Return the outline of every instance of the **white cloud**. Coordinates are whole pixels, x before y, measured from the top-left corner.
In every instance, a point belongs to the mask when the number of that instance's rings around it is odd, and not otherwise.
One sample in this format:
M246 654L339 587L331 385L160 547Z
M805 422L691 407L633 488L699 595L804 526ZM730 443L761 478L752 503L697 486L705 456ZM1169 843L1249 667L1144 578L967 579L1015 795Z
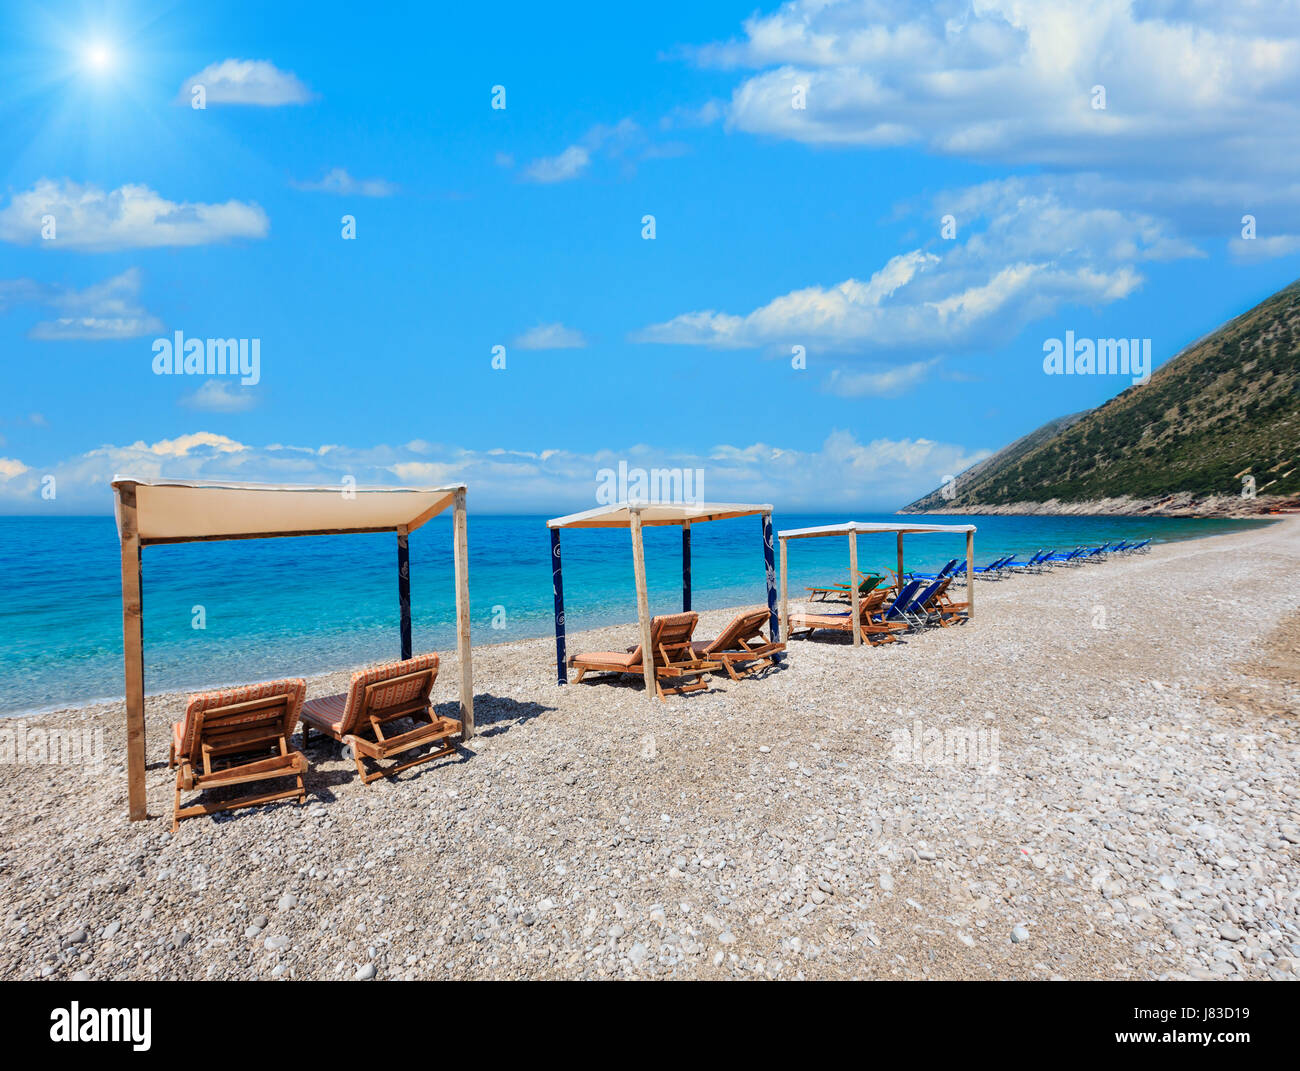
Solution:
M843 397L862 397L866 396L893 397L903 394L924 381L937 363L937 358L909 363L896 368L869 372L849 372L838 369L832 370L826 387L830 392Z
M260 205L232 200L221 204L171 202L144 185L126 185L108 192L94 186L42 179L30 190L13 195L9 204L0 210L0 240L21 244L39 244L46 248L100 252L132 248L200 245L242 238L264 238L269 231L269 220ZM43 219L54 216L55 238L48 240L42 238Z
M926 357L1002 346L1028 325L1069 306L1100 307L1126 298L1144 283L1141 264L1205 255L1190 238L1227 242L1235 260L1257 260L1300 253L1300 187L1292 163L1300 152L1300 9L1251 3L1245 10L1191 0L1034 0L982 0L921 5L908 0L796 0L746 19L741 39L693 51L705 65L752 69L734 89L727 111L728 128L825 147L875 149L899 147L986 164L1033 165L1038 173L944 193L925 205L910 205L924 235L863 277L796 288L745 312L700 306L634 332L634 341L743 348L817 347L840 360L825 388L840 394L890 394L918 381ZM1260 237L1250 242L1236 238L1244 212L1256 216ZM957 241L938 241L939 218L951 213L958 223ZM899 362L892 370L877 365L888 354ZM864 358L869 367L842 367Z
M588 344L581 331L556 322L548 324L542 324L532 327L515 338L512 343L513 347L526 350L546 350L583 348Z
M130 449L136 451L144 451L151 455L177 459L186 458L209 451L219 454L231 454L246 451L250 448L226 436L208 432L197 432L180 436L170 440L160 440L150 446L138 440Z
M108 341L135 338L154 333L161 327L160 322L152 318L141 319L88 317L63 317L35 324L29 333L31 339L45 341Z
M940 197L936 202L951 206L960 223L954 241L940 241L938 212L927 222L936 238L925 246L892 257L864 281L853 277L834 285L805 287L775 298L748 313L736 314L709 309L685 312L634 333L633 341L737 348L817 346L843 356L927 352L950 353L1009 342L1025 326L1069 304L1097 306L1121 300L1144 282L1137 265L1150 260L1199 255L1195 247L1168 236L1161 222L1150 216L1107 209L1070 207L1045 188L1010 179Z
M703 63L758 68L733 92L728 121L738 129L816 144L882 146L915 145L943 155L1089 171L1140 167L1156 174L1259 171L1288 177L1300 140L1300 26L1293 4L1286 13L1254 6L1251 17L1223 18L1213 6L1186 3L1052 0L981 0L977 3L920 5L904 0L797 0L744 21L744 39L696 51ZM791 107L795 86L806 88L806 109ZM1105 86L1106 109L1094 109L1092 88Z
M209 65L182 83L176 102L190 107L194 86L203 85L207 104L230 104L268 106L280 106L306 103L312 99L312 92L294 74L278 69L270 61L228 59Z
M141 279L140 270L132 268L104 281L81 290L39 283L26 279L0 281L0 312L12 305L35 305L57 312L56 318L37 322L28 333L30 338L46 341L88 341L129 339L155 333L161 330L161 322L143 309L138 301Z
M226 413L243 412L253 407L257 401L253 391L247 388L235 386L226 381L216 380L207 380L193 393L182 398L180 404L192 408L211 412Z
M582 146L575 145L567 148L556 156L539 158L528 165L524 175L531 181L541 183L553 183L571 180L577 177L585 171L591 160L590 152Z
M14 461L0 484L0 512L27 512L39 497L40 473L55 475L59 491L58 508L74 512L111 509L109 481L116 472L148 477L232 479L338 486L349 476L362 486L437 485L464 480L472 486L471 509L564 512L595 506L599 471L625 461L629 467L703 469L705 497L725 501L773 501L785 508L891 508L913 499L987 454L924 438L860 442L850 431L839 429L805 450L763 443L721 444L696 452L638 444L621 449L583 453L549 448L472 450L429 443L367 447L246 444L218 434L198 432L159 442L103 446L36 470Z
M541 183L554 183L572 180L585 173L598 154L615 160L637 148L643 148L643 158L680 154L674 147L646 147L646 138L640 126L629 117L612 124L594 124L578 142L568 147L557 155L539 158L528 165L523 172L525 180Z
M725 114L724 103L717 100L711 100L697 107L678 106L660 118L659 127L664 131L686 128L695 128L709 126L721 120Z
M1293 254L1300 251L1300 235L1290 234L1279 234L1251 239L1235 238L1230 241L1229 248L1234 259L1245 262L1259 261Z
M402 481L413 485L440 486L458 479L455 465L412 461L394 464L390 469Z
M16 478L30 471L29 467L24 464L19 460L0 456L0 481L7 482Z
M353 177L343 168L332 168L320 180L313 182L294 182L295 188L306 191L370 197L385 197L393 195L399 189L396 185L380 178L358 179Z

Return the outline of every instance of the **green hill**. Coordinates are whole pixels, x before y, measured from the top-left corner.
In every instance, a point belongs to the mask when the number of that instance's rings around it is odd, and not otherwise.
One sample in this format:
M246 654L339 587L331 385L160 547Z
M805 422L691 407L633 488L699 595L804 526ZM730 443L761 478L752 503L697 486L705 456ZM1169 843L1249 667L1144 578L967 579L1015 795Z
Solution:
M1133 386L1089 413L1052 422L960 475L950 488L937 490L904 508L903 512L979 512L990 507L1011 513L1015 505L1096 503L1102 500L1125 500L1135 509L1158 508L1172 496L1180 507L1193 509L1212 498L1240 502L1244 476L1253 475L1261 506L1300 494L1300 284L1294 283L1189 347L1154 373L1147 384Z

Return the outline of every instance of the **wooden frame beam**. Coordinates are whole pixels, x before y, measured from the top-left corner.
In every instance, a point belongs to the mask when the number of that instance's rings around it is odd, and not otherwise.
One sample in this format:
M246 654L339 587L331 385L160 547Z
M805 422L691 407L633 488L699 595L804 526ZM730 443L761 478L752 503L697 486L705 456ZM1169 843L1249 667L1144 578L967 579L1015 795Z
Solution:
M146 746L142 620L142 568L135 487L121 487L119 491L119 510L121 530L121 555L125 689L127 726L128 817L132 821L147 819Z
M967 532L966 541L967 617L968 621L973 620L975 612L974 560L974 532Z
M272 533L230 534L203 536L144 538L139 541L141 546L154 546L198 542L212 542L313 536L324 536L385 533L395 531L391 525L382 527L343 529L300 530Z
M467 741L474 736L474 700L472 658L470 636L470 614L468 568L468 546L466 490L460 487L454 495L453 541L455 569L457 636L457 647L460 681L460 718L463 727L462 740Z
M862 643L860 605L860 600L858 596L858 573L857 532L849 532L849 581L847 594L850 601L849 613L853 623L852 634L852 645L858 648Z
M656 698L654 659L655 654L652 644L652 633L648 599L641 518L639 508L631 507L629 528L631 533L636 592L641 639L643 673L647 700L653 704Z
M789 632L789 614L787 576L787 556L788 548L786 539L780 538L780 613L781 635L788 638Z

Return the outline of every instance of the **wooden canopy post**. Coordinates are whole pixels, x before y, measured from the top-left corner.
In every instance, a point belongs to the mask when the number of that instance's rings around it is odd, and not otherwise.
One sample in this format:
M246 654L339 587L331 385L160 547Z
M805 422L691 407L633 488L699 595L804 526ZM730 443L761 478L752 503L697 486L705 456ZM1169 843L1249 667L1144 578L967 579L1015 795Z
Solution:
M861 628L860 601L858 597L858 564L856 531L849 531L849 583L848 594L850 601L850 614L853 624L853 646L860 646L862 641Z
M682 529L682 606L683 612L689 612L691 608L692 589L691 572L691 524L688 520L683 522Z
M654 656L646 579L641 514L641 506L629 505L629 511L636 593L640 628L644 681L647 698L652 702L656 699Z
M556 650L557 684L567 685L565 622L562 577L560 529L551 528L551 537L552 572Z
M900 585L902 584L904 571L904 532L897 532L897 573Z
M135 486L117 487L120 514L125 689L127 732L128 820L137 821L147 818L146 759L146 738L144 708L144 679L142 621L142 569Z
M788 636L789 628L789 616L787 578L787 554L788 546L786 538L780 538L780 615L781 635ZM774 643L777 637L773 637Z
M454 561L456 592L457 648L460 676L460 718L463 727L462 740L467 742L474 735L473 678L470 636L470 612L468 578L468 535L467 531L466 488L460 487L455 490L453 526Z
M974 531L968 531L966 535L966 570L967 620L973 619L975 611L974 564Z
M409 535L406 526L400 526L397 531L398 582L400 633L400 660L409 660L412 656L411 607L409 561Z
M769 637L772 643L779 642L782 634L780 622L777 611L777 600L774 570L774 556L772 520L770 512L766 512L761 515L761 525L763 542L767 605L769 618Z

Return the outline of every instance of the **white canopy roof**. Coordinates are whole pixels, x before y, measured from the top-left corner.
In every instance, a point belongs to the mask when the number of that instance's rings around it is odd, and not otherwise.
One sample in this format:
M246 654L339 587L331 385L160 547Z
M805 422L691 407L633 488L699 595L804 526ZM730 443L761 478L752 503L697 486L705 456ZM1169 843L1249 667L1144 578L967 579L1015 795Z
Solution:
M111 483L118 495L116 506L119 535L121 530L120 493L123 488L134 487L141 544L319 534L339 534L416 529L448 507L464 484L427 488L415 488L278 485L221 481L146 479L117 474Z
M883 522L859 522L850 521L831 525L778 531L778 539L806 538L856 533L860 534L881 533L966 533L976 531L976 526L968 524L954 525Z
M566 516L548 520L547 528L625 528L630 526L631 511L640 512L642 526L680 525L689 522L701 522L772 513L772 505L704 503L696 504L644 503L625 501Z

